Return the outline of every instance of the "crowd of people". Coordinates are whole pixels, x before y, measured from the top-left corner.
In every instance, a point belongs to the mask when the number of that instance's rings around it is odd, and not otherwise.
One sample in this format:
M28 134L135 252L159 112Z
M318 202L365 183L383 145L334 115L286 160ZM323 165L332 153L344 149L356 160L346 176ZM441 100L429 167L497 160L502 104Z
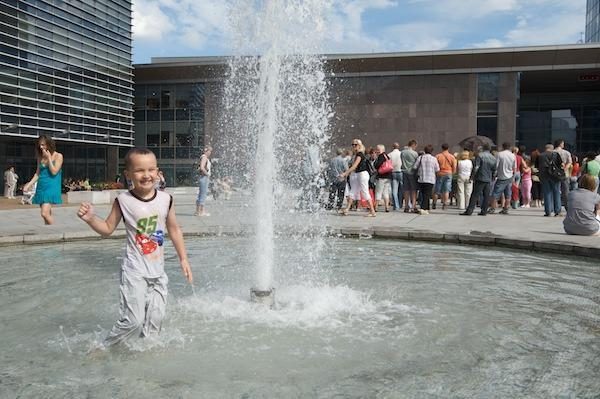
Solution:
M386 152L385 146L381 144L368 148L358 139L353 139L351 150L338 149L336 155L328 164L328 174L329 197L326 205L326 209L337 209L341 215L348 215L349 211L361 205L368 210L367 217L374 217L382 206L384 212L397 211L427 215L439 206L444 210L455 204L461 215L470 216L478 206L480 216L496 213L506 215L511 209L536 207L543 208L543 216L565 216L565 231L570 234L596 234L600 231L599 212L600 196L596 197L600 172L600 155L592 152L586 154L582 159L566 150L564 140L560 139L545 146L543 151L535 149L527 154L525 147L516 147L508 143L503 143L500 149L492 149L491 145L484 144L474 149L464 149L451 153L448 144L443 144L435 156L433 145L427 144L419 152L417 140L411 140L403 148L395 142L391 151ZM579 229L574 225L586 225Z
M90 183L88 178L82 179L67 178L63 183L63 192L76 191L89 191L93 189Z
M404 148L398 143L393 143L391 151L387 151L382 143L367 149L360 139L353 139L349 150L339 149L327 168L329 194L326 209L335 209L344 216L362 206L369 211L366 216L375 217L379 211L397 211L427 215L439 206L443 211L454 205L461 215L471 216L478 207L478 215L484 216L494 213L505 215L515 208L543 208L544 216L565 216L564 226L567 234L596 235L600 230L600 197L599 193L600 154L590 152L581 157L566 150L564 140L560 139L551 144L546 144L542 152L536 149L528 153L524 147L515 147L505 141L498 150L487 144L451 152L448 144L442 144L436 154L431 143L419 149L417 140L410 140ZM60 194L62 185L65 191L92 190L88 179L69 179L61 184L62 156L55 149L54 140L41 135L36 146L38 167L33 178L23 186L23 192L32 192L32 203L40 204L42 217L47 225L53 222L51 204L61 204ZM226 200L232 195L232 181L229 176L210 182L212 147L206 146L198 163L199 189L195 216L210 216L204 207L207 195L210 190L215 198L222 194ZM5 196L13 199L18 178L12 166L5 170ZM159 171L156 181L157 189L164 190L167 181ZM35 194L31 189L37 184Z

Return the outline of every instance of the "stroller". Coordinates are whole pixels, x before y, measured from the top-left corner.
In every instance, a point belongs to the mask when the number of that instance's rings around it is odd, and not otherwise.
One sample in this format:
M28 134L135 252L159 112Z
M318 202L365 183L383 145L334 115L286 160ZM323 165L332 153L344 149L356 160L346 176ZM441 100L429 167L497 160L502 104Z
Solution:
M32 205L32 201L35 194L36 190L37 183L35 183L31 186L29 191L23 191L23 195L21 199L21 204L24 205Z

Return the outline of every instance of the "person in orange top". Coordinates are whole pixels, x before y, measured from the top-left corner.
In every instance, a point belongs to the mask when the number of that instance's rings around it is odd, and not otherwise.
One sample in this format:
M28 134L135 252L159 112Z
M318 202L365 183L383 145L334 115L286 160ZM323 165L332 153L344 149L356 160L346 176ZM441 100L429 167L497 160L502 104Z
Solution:
M457 166L457 159L448 151L449 147L447 143L443 143L442 146L442 152L436 155L440 169L437 175L435 188L433 196L433 203L432 208L435 209L438 195L441 195L442 201L442 208L444 211L449 203L449 197L452 187L452 177L455 172L456 174Z

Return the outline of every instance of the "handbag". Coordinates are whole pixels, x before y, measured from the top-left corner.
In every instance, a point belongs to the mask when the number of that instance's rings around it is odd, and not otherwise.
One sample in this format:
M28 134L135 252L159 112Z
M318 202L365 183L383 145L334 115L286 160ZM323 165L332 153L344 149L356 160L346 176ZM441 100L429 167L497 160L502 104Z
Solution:
M392 160L386 155L385 154L386 159L379 167L377 171L379 175L387 174L392 172L393 171L393 167Z

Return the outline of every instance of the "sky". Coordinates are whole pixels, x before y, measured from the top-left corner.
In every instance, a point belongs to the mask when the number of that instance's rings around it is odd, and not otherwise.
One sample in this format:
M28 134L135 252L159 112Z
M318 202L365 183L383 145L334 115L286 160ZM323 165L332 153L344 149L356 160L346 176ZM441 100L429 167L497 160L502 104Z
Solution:
M448 49L487 48L555 44L572 44L581 41L585 27L585 0L346 0L305 0L310 1L325 1L331 4L326 20L331 22L326 27L328 40L322 44L325 54L370 53L441 50ZM133 0L133 64L149 63L152 57L220 56L231 54L229 16L232 7L236 7L236 0Z

